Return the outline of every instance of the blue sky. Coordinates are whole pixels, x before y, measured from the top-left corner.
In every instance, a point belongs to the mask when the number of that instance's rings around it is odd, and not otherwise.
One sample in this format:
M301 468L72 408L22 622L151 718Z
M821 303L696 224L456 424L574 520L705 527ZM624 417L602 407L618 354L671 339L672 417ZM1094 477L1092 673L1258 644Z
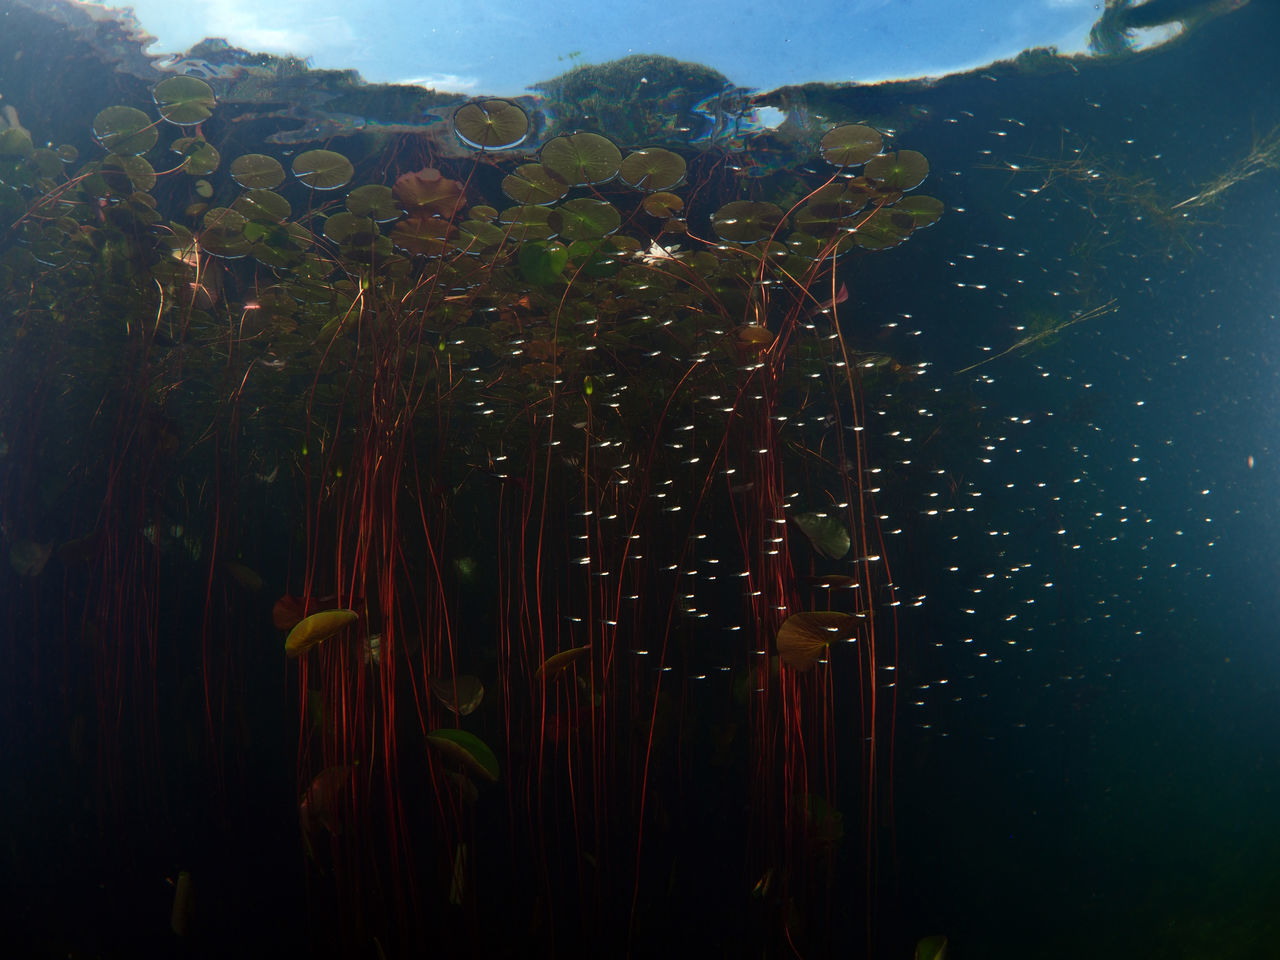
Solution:
M599 62L639 52L658 53L707 63L740 85L764 89L791 82L873 80L943 74L1008 57L1030 46L1053 45L1066 52L1082 49L1102 0L817 0L808 3L768 0L404 0L135 0L105 6L132 6L143 27L158 38L150 53L178 52L211 35L249 49L308 57L316 67L355 68L371 82L418 81L461 92L511 95L567 69L575 62Z

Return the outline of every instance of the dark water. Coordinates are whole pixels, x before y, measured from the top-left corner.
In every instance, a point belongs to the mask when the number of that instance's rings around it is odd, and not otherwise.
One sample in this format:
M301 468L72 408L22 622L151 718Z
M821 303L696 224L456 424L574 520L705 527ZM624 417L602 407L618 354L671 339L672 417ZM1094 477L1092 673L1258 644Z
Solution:
M1101 61L1032 59L926 85L793 89L760 96L808 123L867 121L930 159L925 190L945 203L944 217L897 248L853 258L837 274L850 293L838 311L845 336L922 374L868 382L864 396L885 546L896 598L895 727L879 768L892 793L865 826L857 761L839 766L845 832L796 947L800 956L908 957L920 936L945 932L951 957L1269 957L1280 932L1277 571L1275 326L1280 308L1274 268L1280 244L1280 100L1271 39L1280 33L1276 7L1256 1L1162 51ZM0 858L0 917L16 956L376 955L369 938L357 949L335 946L333 919L352 901L303 850L298 826L300 705L296 660L282 666L270 602L299 583L306 485L253 482L276 466L288 474L297 435L261 426L276 395L245 393L237 450L194 442L224 414L176 399L131 448L166 449L169 430L179 436L176 464L113 447L112 412L95 408L125 336L73 324L34 354L18 270L3 274L3 510L5 545L77 542L154 486L162 503L155 557L107 585L60 549L38 575L20 575L22 553L2 571L4 848ZM405 943L479 956L540 954L791 956L750 891L752 820L743 788L747 746L737 740L724 770L656 768L641 907L630 933L553 907L557 938L536 924L542 900L586 902L581 870L494 858L476 867L496 899ZM74 143L88 159L92 117L114 102L151 106L126 43L13 6L0 45L0 91L37 142ZM324 147L372 158L370 126L395 137L437 122L424 104L333 104L314 93L334 78L301 78L294 87L223 108L237 118L219 129L224 156ZM693 164L705 194L732 189L722 170L739 161L779 172L808 163L792 139L729 126L737 90L707 108L693 80L671 110L704 103ZM107 622L155 631L156 663L122 663L109 683L85 628L112 590L151 613ZM236 516L239 552L268 582L261 595L232 603L208 570L228 514ZM686 756L701 756L733 692L717 682L683 704ZM834 712L840 755L859 754L858 681L845 672ZM488 591L463 585L454 596L458 619L483 636L501 620ZM190 935L176 939L167 925L178 870L190 870L199 897ZM502 525L481 497L457 499L458 520L482 543ZM471 821L506 837L508 793L482 792ZM232 731L218 746L206 742L202 677L226 690L214 728ZM29 242L6 205L1 254L14 258ZM398 898L381 860L361 878L389 902ZM495 707L472 724L496 744L504 731ZM732 620L728 596L709 589L714 617ZM478 650L470 669L493 676L495 654ZM479 549L481 584L503 567ZM403 759L406 796L426 777ZM235 635L234 657L199 639ZM658 139L614 130L626 149ZM306 140L326 108L337 126ZM550 834L521 852L571 842ZM629 874L604 899L630 897ZM107 743L103 717L124 717Z

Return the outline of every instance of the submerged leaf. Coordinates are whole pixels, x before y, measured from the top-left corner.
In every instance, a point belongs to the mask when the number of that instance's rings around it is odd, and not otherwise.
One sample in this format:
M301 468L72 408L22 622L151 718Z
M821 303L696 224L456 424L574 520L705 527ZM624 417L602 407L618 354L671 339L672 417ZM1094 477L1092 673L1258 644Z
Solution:
M286 638L285 648L286 656L297 657L340 631L358 619L356 612L349 609L331 609L310 615L295 625Z
M459 761L476 773L493 782L498 782L500 775L500 768L496 757L491 749L479 738L467 731L450 728L439 728L427 734L427 741L446 754Z
M809 540L817 552L832 559L840 559L846 555L851 545L851 538L847 527L839 520L827 514L818 512L807 512L792 515L792 519Z
M778 656L783 663L799 671L807 671L824 652L834 640L851 638L856 628L856 618L846 613L829 612L804 612L795 614L787 618L779 629L776 641Z

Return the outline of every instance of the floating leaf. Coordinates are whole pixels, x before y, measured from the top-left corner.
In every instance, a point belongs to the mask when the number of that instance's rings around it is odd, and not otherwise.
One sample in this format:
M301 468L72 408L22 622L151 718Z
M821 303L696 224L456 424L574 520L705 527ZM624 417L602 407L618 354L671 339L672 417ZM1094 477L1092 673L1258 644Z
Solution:
M473 149L488 150L502 150L514 147L524 140L529 128L528 116L518 104L506 99L489 99L465 104L456 111L453 119L455 132L462 142Z
M158 133L152 120L143 111L127 106L111 106L99 112L93 122L93 134L100 144L111 153L122 155L140 155L151 149L158 140Z
M32 154L34 147L31 137L28 131L20 127L0 128L0 157L9 158L26 158Z
M189 126L198 124L211 117L215 102L214 92L207 82L195 77L183 75L168 78L157 84L153 91L153 96L162 117L168 122L181 126Z
M428 682L433 693L442 704L459 716L467 716L477 708L483 699L484 687L480 679L472 675L460 675L454 678L431 678Z
M502 190L510 197L520 203L543 205L553 203L561 199L568 193L569 187L563 178L540 163L522 165L502 180Z
M380 223L394 221L403 215L404 211L396 201L392 188L378 184L369 184L357 188L348 195L346 205L348 211L358 216L368 216Z
M678 195L666 192L658 192L646 196L641 202L642 208L652 216L660 218L668 218L679 214L684 208L684 201Z
M872 158L866 165L863 172L866 177L884 188L895 191L909 191L920 185L929 174L929 163L922 153L911 150L901 150Z
M617 210L609 203L593 198L578 198L566 202L552 211L549 224L558 235L569 241L601 238L616 231L622 222Z
M591 648L585 645L564 650L547 658L537 671L536 676L543 678L549 682L566 672L572 664L585 656Z
M632 153L622 160L619 169L619 178L629 186L646 192L670 190L682 182L686 172L686 161L682 156L664 148L646 148Z
M512 238L520 241L549 239L554 232L548 224L552 210L546 207L529 204L516 207L507 208L498 215L499 223L510 225L510 234Z
M542 164L570 186L582 186L604 183L614 178L618 173L622 158L621 153L615 144L605 137L591 132L554 137L544 145L539 155Z
M449 221L439 217L427 216L414 216L397 222L390 232L390 239L395 245L409 253L433 256L441 254L448 247L448 240L453 228Z
M286 639L285 652L288 657L297 657L347 627L358 619L357 613L349 609L332 609L315 613L302 620L292 628Z
M292 165L293 174L303 183L315 190L330 190L344 186L354 174L354 167L346 157L334 151L317 149L306 151L295 158Z
M249 220L272 223L281 223L291 216L291 206L286 198L271 190L259 189L248 191L234 201L231 208Z
M791 518L810 541L817 552L832 559L840 559L846 555L851 545L851 539L848 529L840 520L827 514L815 512L792 514Z
M183 171L191 176L201 177L209 175L218 168L221 159L219 151L201 137L181 137L171 143L171 151L184 158Z
M558 243L531 242L523 245L520 249L518 261L521 272L526 280L537 285L547 285L559 279L568 261L568 252L566 247Z
M286 175L283 167L277 159L268 155L252 153L235 158L230 167L231 176L239 185L247 189L273 189L284 181Z
M718 235L724 240L740 243L753 243L774 236L784 217L783 211L776 204L760 201L739 200L729 202L716 211L712 218L712 225Z
M334 242L366 246L376 240L381 235L378 226L372 218L357 216L349 212L344 211L334 214L325 221L324 230L325 236Z
M927 227L938 221L944 212L944 204L932 196L916 195L904 198L892 207L895 211L911 215L916 229Z
M872 127L861 124L843 124L828 131L821 140L820 147L824 159L836 166L844 167L862 164L879 154L883 144L881 134Z
M146 192L151 190L157 180L153 166L145 159L139 156L124 156L112 155L105 158L102 165L102 171L112 185L112 190L118 193ZM128 182L123 184L111 176L111 171L118 171Z
M424 168L414 172L404 174L397 178L392 189L394 195L407 209L410 214L431 214L450 218L466 203L461 182L444 177L436 168Z
M796 214L795 222L797 230L819 237L827 237L847 227L852 217L865 207L869 194L847 182L829 183L815 191Z
M846 613L824 611L820 612L805 612L794 614L786 619L779 629L776 641L777 650L781 662L799 671L808 671L834 640L854 637L857 619Z
M508 235L506 230L494 224L478 220L466 220L459 227L459 237L458 244L468 253L476 253L493 250L500 246L506 239Z
M493 782L497 782L500 775L500 768L496 757L488 746L476 736L464 730L449 728L434 729L426 735L428 742L449 756L459 761L474 772Z
M852 238L859 246L869 250L882 250L898 245L908 238L915 226L914 217L909 213L898 211L896 207L879 209L859 224Z

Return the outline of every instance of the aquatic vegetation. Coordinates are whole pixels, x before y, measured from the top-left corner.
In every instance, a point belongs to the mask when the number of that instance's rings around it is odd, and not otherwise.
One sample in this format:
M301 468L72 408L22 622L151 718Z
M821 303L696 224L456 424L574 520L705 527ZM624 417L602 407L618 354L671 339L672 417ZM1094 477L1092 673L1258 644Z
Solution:
M861 394L864 378L910 376L890 355L858 348L838 323L861 260L900 245L942 216L942 202L917 194L929 162L863 124L829 124L810 166L736 184L719 155L631 139L635 126L581 130L527 142L537 123L515 99L474 100L451 112L452 133L471 153L461 161L427 141L395 144L371 159L324 147L289 155L260 143L239 151L205 79L174 78L155 85L149 110L123 103L98 110L91 129L99 154L82 160L72 150L12 150L0 160L7 234L0 280L26 303L24 334L82 375L76 387L119 410L120 461L133 463L135 423L157 417L141 500L110 502L102 540L83 540L108 584L143 562L115 547L138 529L160 530L157 502L186 503L196 489L214 514L204 584L209 597L227 580L243 596L288 579L271 612L297 676L299 817L309 860L328 874L357 928L370 908L369 875L401 876L431 910L467 901L483 862L467 786L474 775L506 791L513 846L549 892L593 872L597 928L627 931L649 893L645 840L679 786L665 769L679 737L700 734L696 676L741 676L756 692L735 707L755 760L738 771L738 788L751 798L749 876L772 876L764 901L782 917L823 910L819 876L844 833L840 814L808 786L830 775L837 692L825 654L834 640L857 640L846 658L853 677L874 677L883 662L875 638L887 585L865 467ZM296 563L260 573L234 560L250 532L226 505L241 486L275 490L278 477L291 488ZM214 736L239 663L216 634L233 630L209 603L200 635L204 721ZM452 839L448 889L419 881L405 851L438 830ZM861 776L874 783L890 701L860 698ZM129 682L121 673L103 673L104 703ZM134 613L112 598L102 616L119 624ZM145 631L136 663L150 664L155 631ZM858 811L869 835L878 816L870 796ZM824 512L796 512L796 487ZM788 517L813 548L791 548ZM542 838L567 828L575 843L553 846ZM549 907L563 926L571 905ZM670 706L681 687L687 713Z

